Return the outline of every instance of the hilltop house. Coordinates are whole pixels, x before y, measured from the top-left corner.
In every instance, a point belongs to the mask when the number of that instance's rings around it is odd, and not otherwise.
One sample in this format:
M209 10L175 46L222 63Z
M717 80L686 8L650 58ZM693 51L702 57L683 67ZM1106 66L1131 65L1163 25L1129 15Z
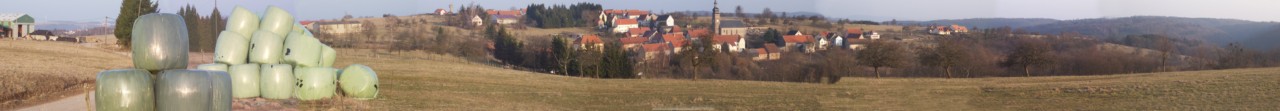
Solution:
M352 21L319 21L315 22L310 22L318 29L315 31L323 31L320 33L337 34L344 34L361 32L364 28L362 22Z
M758 61L762 61L775 60L780 59L781 54L779 48L775 44L771 43L765 43L764 47L762 48L756 48L746 52L753 54L754 54L753 60Z
M660 56L664 56L672 54L672 44L668 43L654 43L650 44L646 44L642 45L640 50L638 50L642 56L642 60L650 60L656 57Z
M35 27L35 19L27 14L19 13L8 13L6 14L0 14L0 29L3 29L4 34L0 36L20 38L21 37L29 37L29 34L34 32L36 28Z
M432 12L436 15L448 15L450 12L448 10L442 9L436 9L436 10Z
M813 41L811 37L812 36L800 35L786 35L782 37L785 44L782 48L781 50L785 51L789 51L792 49L804 49L802 50L807 51L810 49L805 45L810 43Z
M714 49L719 50L726 50L729 52L740 52L745 49L745 45L746 43L744 38L738 35L717 35L712 38L714 44L712 46Z
M616 19L618 20L614 20L612 24L614 24L612 31L616 33L624 33L628 31L629 29L634 28L639 28L638 21L637 21L634 19Z
M580 50L587 50L594 49L598 51L603 51L604 43L602 39L598 36L594 35L582 35L582 36L578 38L573 42L574 44L574 48Z
M493 16L496 23L501 24L511 24L516 23L519 21L520 17L513 15L495 15Z
M474 25L477 26L483 26L484 20L480 16L476 15L474 15L471 20L470 22Z
M963 26L952 24L954 25L946 26L936 26L929 28L928 32L932 34L945 35L949 35L953 33L964 33L968 32L967 28Z

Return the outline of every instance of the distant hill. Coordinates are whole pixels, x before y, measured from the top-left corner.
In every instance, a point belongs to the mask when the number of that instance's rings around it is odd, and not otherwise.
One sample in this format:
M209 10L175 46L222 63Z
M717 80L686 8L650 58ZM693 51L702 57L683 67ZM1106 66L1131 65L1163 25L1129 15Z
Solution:
M900 24L915 25L939 25L958 24L973 27L988 28L1008 26L1046 34L1058 34L1064 32L1075 32L1085 35L1100 38L1109 38L1143 34L1160 34L1173 37L1207 41L1220 45L1231 43L1242 43L1249 48L1268 49L1280 46L1280 23L1270 22L1261 22L1233 19L1203 18L1171 17L1161 16L1135 16L1131 17L1066 20L1059 20L1040 18L984 18L945 20L922 21L899 21Z
M58 29L65 30L85 29L90 28L100 27L102 26L102 22L100 21L92 22L88 22L66 21L42 21L36 23L36 29L41 30L60 30ZM107 25L112 25L115 23L113 22L108 22L111 23Z
M1039 25L1060 22L1060 20L1051 19L1043 18L975 18L971 19L950 19L944 20L922 21L899 21L899 24L914 25L943 25L958 24L971 27L985 28L1002 27L1006 26L1015 27L1023 27Z

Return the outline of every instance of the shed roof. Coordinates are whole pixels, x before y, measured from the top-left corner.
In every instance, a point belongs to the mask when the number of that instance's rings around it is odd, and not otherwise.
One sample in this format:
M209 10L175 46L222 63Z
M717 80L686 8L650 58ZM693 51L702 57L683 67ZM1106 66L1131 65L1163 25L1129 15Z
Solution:
M30 16L28 14L22 13L2 13L4 14L0 14L0 21L12 21L16 23L35 23L34 19Z

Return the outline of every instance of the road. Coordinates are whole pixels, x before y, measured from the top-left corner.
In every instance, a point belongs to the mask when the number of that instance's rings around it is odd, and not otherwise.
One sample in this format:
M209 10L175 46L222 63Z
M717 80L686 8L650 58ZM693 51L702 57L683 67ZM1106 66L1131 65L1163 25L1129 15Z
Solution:
M23 108L16 111L87 111L93 109L88 104L92 104L92 92L84 93L64 98L58 100L43 104L25 108ZM90 98L86 98L87 95Z

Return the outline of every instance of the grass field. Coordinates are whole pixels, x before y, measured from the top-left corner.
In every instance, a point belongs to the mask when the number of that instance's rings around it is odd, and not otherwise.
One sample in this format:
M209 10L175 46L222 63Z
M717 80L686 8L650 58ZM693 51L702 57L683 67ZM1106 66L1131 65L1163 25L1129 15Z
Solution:
M377 110L626 110L676 109L757 110L979 110L1163 110L1263 110L1280 108L1276 103L1280 101L1280 68L1268 68L1091 76L1031 77L949 79L931 78L845 78L836 84L824 84L715 80L696 81L657 79L644 80L630 79L591 79L559 76L511 70L466 62L447 56L419 54L398 54L372 53L347 49L341 51L338 67L357 62L368 65L379 71L382 95L377 99L365 101L339 100L356 105L304 104L304 109L343 109L347 108Z
M955 79L925 78L846 78L835 84L825 84L716 80L697 81L662 79L593 79L559 76L512 70L466 61L454 56L435 55L418 52L402 53L352 49L339 49L338 68L357 63L371 66L379 75L381 96L370 100L335 99L303 102L299 105L303 110L642 110L665 109L764 110L1271 110L1280 109L1280 80L1280 68L1267 68L1091 76L981 78ZM53 96L29 96L33 94L80 93L75 87L92 86L93 75L100 70L129 67L128 57L117 52L67 43L0 40L0 60L4 60L2 75L4 96L13 96L14 89L41 89L34 91L26 91L27 100L37 98L58 99ZM12 97L3 101L16 101Z

